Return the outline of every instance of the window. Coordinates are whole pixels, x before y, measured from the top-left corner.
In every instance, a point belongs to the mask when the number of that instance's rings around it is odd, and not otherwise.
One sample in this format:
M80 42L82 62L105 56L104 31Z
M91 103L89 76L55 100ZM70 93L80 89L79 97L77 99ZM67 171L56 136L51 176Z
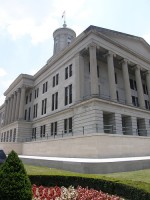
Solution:
M32 139L36 140L36 127L35 127L33 128L32 129Z
M68 67L66 67L65 70L65 79L68 79Z
M6 136L6 132L4 132L4 141L5 143Z
M16 140L16 128L14 128L13 138L13 142L17 141Z
M57 122L53 122L52 124L51 122L51 137L53 135L57 135Z
M143 88L144 94L148 95L148 90L146 85L144 84L143 83Z
M117 85L118 80L117 82L117 73L115 71L115 82Z
M3 142L3 132L1 135L1 142Z
M67 119L64 119L64 133L72 133L72 117L71 117Z
M138 107L139 103L138 105L138 98L134 96L132 96L132 104L137 107Z
M47 101L47 97L46 99L42 100L42 110L41 114L44 115L42 114L46 114Z
M72 103L72 84L67 87L65 87L65 105L67 105Z
M31 115L31 107L29 107L28 112L28 121L30 121Z
M136 81L131 79L130 80L130 88L134 90L137 90Z
M55 75L53 78L53 87L55 87Z
M36 118L37 116L38 107L38 103L34 105L33 114L33 118Z
M25 109L24 120L27 120L27 109Z
M58 92L54 93L56 94L52 94L52 111L58 109Z
M72 37L68 36L67 41L68 44L72 43L71 42L71 38Z
M41 138L45 137L45 133L46 125L44 125L40 127L40 136Z
M150 102L147 100L145 100L145 108L149 110L150 110Z
M26 104L28 104L28 94L26 97Z
M35 89L35 99L38 98L39 90L39 88Z
M10 131L10 135L9 142L12 142L12 128Z
M116 91L117 101L119 101L119 95L118 91Z
M6 142L8 142L9 136L9 131L7 131L6 140Z
M32 93L30 93L29 99L30 103L32 99Z
M56 76L53 76L53 84L52 84L54 88L57 84L58 86L59 78L59 74L56 74Z
M48 84L48 82L45 82L43 85L43 93L47 92Z
M69 77L73 76L72 75L72 64L70 64L69 67Z
M99 66L97 64L97 76L99 79Z
M72 76L72 64L69 65L69 66L65 68L65 79L67 79Z
M56 85L58 85L59 79L59 74L56 74Z

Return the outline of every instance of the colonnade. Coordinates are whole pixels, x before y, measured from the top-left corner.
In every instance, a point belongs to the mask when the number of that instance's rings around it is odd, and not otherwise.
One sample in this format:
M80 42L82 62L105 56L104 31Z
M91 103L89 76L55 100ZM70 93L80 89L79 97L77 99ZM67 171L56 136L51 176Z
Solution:
M7 98L6 97L5 104L5 112L4 125L6 125L18 120L22 120L24 117L24 106L25 92L25 88L24 86L22 87L17 89L17 91L15 91L12 95Z
M91 95L94 96L98 96L99 94L98 84L97 69L97 58L96 56L97 46L93 43L89 45L89 50L90 70L91 90ZM110 99L113 101L117 101L116 87L115 78L114 62L114 58L115 54L113 52L109 51L108 52L105 56L107 59L107 64L108 76L110 95ZM132 105L132 99L130 85L129 73L128 69L128 65L129 61L125 58L123 58L121 62L122 68L123 79L124 83L125 97L125 101L127 105ZM141 75L141 71L142 67L137 64L136 63L134 68L135 72L135 79L137 86L137 92L139 103L139 107L141 108L145 108L145 104L143 88ZM150 69L146 74L146 84L148 89L149 101L150 99ZM82 97L82 91L78 91L77 94L77 100L81 99L80 98L80 93ZM76 74L80 74L82 71L82 69L77 69L75 70L79 73ZM77 66L77 68L79 68L80 64L76 60ZM81 80L80 81L79 79L77 84L80 84ZM81 90L80 86L79 85L78 89ZM79 59L79 55L77 58Z

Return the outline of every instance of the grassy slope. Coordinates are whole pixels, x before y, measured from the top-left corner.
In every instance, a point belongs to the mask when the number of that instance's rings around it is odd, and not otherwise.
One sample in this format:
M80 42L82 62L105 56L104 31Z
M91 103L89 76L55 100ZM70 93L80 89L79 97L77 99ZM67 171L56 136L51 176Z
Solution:
M136 187L141 188L149 192L150 192L150 169L135 171L129 172L115 173L102 175L102 174L95 175L91 174L83 174L77 173L61 170L44 167L40 167L28 165L25 165L28 175L53 175L72 176L80 176L90 178L94 178L109 179L107 180L113 179L118 180L121 182L127 182L125 183Z

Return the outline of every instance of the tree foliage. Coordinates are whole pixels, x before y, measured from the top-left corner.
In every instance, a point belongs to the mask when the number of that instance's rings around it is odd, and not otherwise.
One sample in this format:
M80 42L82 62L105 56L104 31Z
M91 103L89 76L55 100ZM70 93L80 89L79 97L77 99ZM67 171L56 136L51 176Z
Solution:
M0 169L0 199L11 200L31 200L32 198L32 188L31 183L28 177L23 164L22 162L15 151L11 151L6 160L2 165Z

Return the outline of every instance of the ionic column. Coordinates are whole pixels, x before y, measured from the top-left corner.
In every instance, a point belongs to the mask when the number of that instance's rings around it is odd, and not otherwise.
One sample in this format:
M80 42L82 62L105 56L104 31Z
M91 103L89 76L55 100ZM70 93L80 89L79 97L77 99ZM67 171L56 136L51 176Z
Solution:
M128 63L126 59L124 59L124 61L122 63L123 79L124 81L125 94L126 100L126 104L131 105L132 105L131 91L130 87L129 76L128 67Z
M97 69L97 65L96 50L96 45L92 44L89 46L90 60L90 71L91 87L91 95L96 95L97 97L99 93L98 88L98 84Z
M15 115L16 103L16 92L14 92L13 106L12 110L11 121L12 123L15 119Z
M24 118L24 108L25 94L25 87L22 87L21 90L21 95L19 109L19 120L23 120Z
M117 101L116 90L115 78L114 65L113 56L114 56L112 52L109 51L109 53L107 55L108 72L109 86L111 100L116 101Z
M8 100L5 100L5 112L4 125L6 125L7 121L7 117L8 105Z
M84 94L84 63L83 56L78 53L77 55L76 53L75 60L75 69L76 73L75 80L76 88L75 86L76 90L75 99L76 102L82 99L80 98L83 98Z
M146 74L146 81L148 92L149 100L150 102L150 72L149 70Z
M19 88L16 94L17 95L16 100L16 106L15 117L15 121L17 121L19 116L19 112L20 98L21 94L20 91L21 93L20 89L21 88Z
M140 71L140 66L136 66L135 71L135 80L136 78L137 91L139 103L140 108L145 108L144 94L143 91L142 83Z

